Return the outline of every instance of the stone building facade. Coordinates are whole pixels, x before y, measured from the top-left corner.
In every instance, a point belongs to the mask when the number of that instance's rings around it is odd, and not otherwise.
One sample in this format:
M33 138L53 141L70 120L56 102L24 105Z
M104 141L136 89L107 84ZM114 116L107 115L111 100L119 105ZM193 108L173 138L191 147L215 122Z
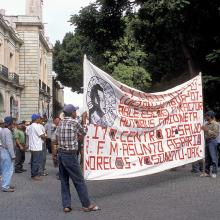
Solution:
M19 70L20 70L19 61L19 55L23 42L22 38L19 35L14 27L11 23L4 19L4 10L1 10L0 13L0 119L10 115L14 118L19 119L21 115L20 107L21 105L21 95L24 89L24 86L21 81Z
M24 120L30 120L31 114L35 113L46 114L49 118L52 114L53 109L52 102L52 46L47 37L45 37L44 30L44 26L42 22L42 0L26 0L26 15L10 16L3 16L5 21L11 25L19 36L19 42L21 42L19 49L19 52L17 56L18 61L17 68L19 72L19 81L23 86L20 95L20 115L19 119Z

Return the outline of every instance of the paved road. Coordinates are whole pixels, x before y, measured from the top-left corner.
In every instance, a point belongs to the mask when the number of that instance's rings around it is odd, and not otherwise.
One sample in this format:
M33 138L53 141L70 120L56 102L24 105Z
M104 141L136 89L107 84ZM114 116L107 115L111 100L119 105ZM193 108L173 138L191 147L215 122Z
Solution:
M199 178L198 175L191 174L189 165L183 168L179 168L178 171L168 171L153 175L130 179L126 179L102 181L90 181L87 183L92 200L102 207L102 211L90 213L85 213L80 210L80 203L76 194L74 187L72 187L72 205L74 210L70 213L66 214L62 212L60 197L60 183L55 177L56 170L52 165L52 161L48 155L47 170L50 176L44 177L43 182L32 182L29 177L29 171L21 174L14 174L13 183L16 187L16 192L12 193L8 193L0 192L0 220L94 220L198 220L220 220L220 175L217 179L205 178ZM26 162L24 167L29 168ZM26 156L29 157L29 152Z

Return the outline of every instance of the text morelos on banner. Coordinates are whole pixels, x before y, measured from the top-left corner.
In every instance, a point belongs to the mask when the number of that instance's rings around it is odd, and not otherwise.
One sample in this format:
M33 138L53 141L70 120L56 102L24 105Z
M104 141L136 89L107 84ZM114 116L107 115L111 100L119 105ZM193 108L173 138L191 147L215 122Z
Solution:
M203 122L203 106L201 74L192 79L176 87L163 92L153 93L145 93L129 87L117 81L88 61L85 56L84 63L84 102L85 110L89 112L89 120L88 131L84 141L84 175L87 180L97 180L123 178L128 178L151 174L196 161L204 158L204 143L203 132L201 129Z

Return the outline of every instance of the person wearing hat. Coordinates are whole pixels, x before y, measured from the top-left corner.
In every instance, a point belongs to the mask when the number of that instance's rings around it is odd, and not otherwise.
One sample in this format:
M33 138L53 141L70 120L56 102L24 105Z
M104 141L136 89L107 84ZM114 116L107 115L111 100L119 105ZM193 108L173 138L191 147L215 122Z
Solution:
M15 130L14 131L14 138L16 143L15 146L16 157L15 162L15 173L21 173L27 171L26 169L23 169L23 165L25 160L26 140L24 130L24 126L23 122L18 122Z
M26 131L26 133L28 136L29 149L31 152L31 179L35 181L37 181L42 180L40 176L40 167L42 162L42 158L43 142L45 138L45 134L41 128L41 124L40 126L41 120L41 116L38 114L32 114L31 118L32 122L31 124Z
M211 176L212 178L216 178L217 174L218 163L217 148L217 141L216 139L218 135L219 129L219 125L216 121L215 118L215 114L213 111L209 111L205 113L205 118L207 122L204 126L201 127L203 131L204 130L206 144L205 149L205 173L200 175L202 176L200 177L206 177ZM210 168L212 165L212 173L210 173Z
M78 141L77 134L80 133L83 135L86 135L87 129L85 126L86 124L87 114L85 111L82 115L82 123L80 124L76 119L77 115L76 113L77 107L71 104L69 104L64 106L63 113L64 111L64 118L60 122L56 132L58 144L58 153L59 169L61 185L61 191L63 210L65 212L71 212L71 198L69 182L70 177L76 189L81 202L83 211L87 212L101 210L98 206L91 203L88 193L86 185L82 173L78 159L77 153L78 147Z
M10 116L4 118L4 127L2 130L0 134L0 138L2 143L2 145L0 149L2 174L1 189L4 192L14 192L14 187L11 187L10 182L11 184L11 180L14 170L14 164L15 156L13 139L12 130L14 126L13 123L13 118Z

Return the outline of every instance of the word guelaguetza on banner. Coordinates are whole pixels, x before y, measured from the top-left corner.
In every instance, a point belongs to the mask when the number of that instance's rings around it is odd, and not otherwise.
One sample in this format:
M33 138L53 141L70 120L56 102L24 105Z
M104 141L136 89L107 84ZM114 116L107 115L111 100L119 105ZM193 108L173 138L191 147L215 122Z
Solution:
M203 122L203 104L201 75L199 75L189 81L163 92L153 93L145 93L129 87L115 80L109 75L88 61L85 56L84 63L84 105L89 113L89 119L88 132L85 138L84 149L85 147L84 164L84 175L87 180L96 180L126 178L141 176L155 173L196 161L204 158L204 143L203 132L201 129Z

